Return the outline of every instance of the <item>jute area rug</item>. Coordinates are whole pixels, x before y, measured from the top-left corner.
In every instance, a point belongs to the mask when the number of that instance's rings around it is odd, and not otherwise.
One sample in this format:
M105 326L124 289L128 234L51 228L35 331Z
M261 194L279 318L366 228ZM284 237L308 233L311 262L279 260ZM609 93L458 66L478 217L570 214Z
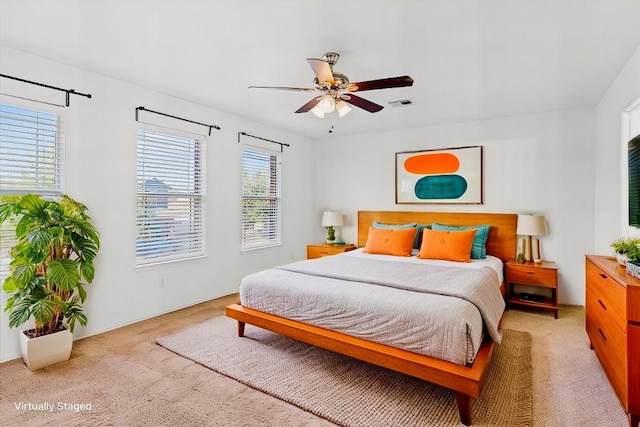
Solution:
M336 424L345 426L460 426L454 392L415 378L315 347L248 325L243 338L237 336L236 321L223 316L218 316L175 334L157 339L157 343L175 353L251 387L299 407ZM489 372L481 397L473 402L472 423L476 426L530 426L532 417L532 389L531 334L524 332L502 329L503 343L495 348Z

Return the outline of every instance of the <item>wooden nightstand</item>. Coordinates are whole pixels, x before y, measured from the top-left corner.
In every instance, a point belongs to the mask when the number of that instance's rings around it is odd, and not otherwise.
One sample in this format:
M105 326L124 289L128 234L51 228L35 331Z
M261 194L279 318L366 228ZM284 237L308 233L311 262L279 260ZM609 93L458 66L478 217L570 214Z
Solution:
M307 259L313 259L333 255L350 251L355 250L356 246L352 244L344 244L340 245L332 244L312 244L307 246Z
M506 265L506 277L505 281L507 288L507 303L509 306L518 305L539 308L554 311L555 318L558 319L558 273L556 264L554 262L544 261L538 264L531 262L526 262L522 264L518 264L515 260L509 260ZM525 286L548 288L551 290L551 298L546 297L542 300L528 299L531 294L523 293L519 293L515 291L515 285L527 285Z

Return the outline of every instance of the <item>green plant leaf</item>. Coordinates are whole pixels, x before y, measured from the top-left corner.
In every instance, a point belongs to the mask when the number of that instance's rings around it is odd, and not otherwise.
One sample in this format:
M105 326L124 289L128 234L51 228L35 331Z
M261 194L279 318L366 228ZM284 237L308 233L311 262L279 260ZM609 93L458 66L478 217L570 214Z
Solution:
M9 315L9 327L16 327L21 325L25 323L30 318L31 314L29 309L30 307L30 300L22 300L15 304L14 304Z
M75 322L78 321L82 326L86 325L87 321L86 317L82 311L82 307L78 301L78 297L76 294L69 302L65 304L65 307L63 311L66 318L69 319L69 328L72 333L75 326Z
M6 277L3 283L2 290L5 292L14 292L20 289L20 288L16 283L12 275Z
M93 261L97 254L98 250L98 246L92 241L83 237L79 234L73 233L71 241L74 250L79 256L87 261Z
M47 323L51 321L54 315L55 303L48 298L35 300L31 305L31 313L37 322L41 324Z
M0 225L6 221L10 218L17 214L15 201L17 196L3 196L0 203Z
M20 203L25 209L30 211L39 212L43 211L49 202L43 199L41 196L33 194L25 194L20 198Z
M82 274L84 278L88 283L92 283L94 276L95 269L94 268L93 264L90 262L85 261L81 260L80 263L80 267Z
M4 311L10 311L12 310L14 305L22 299L22 295L18 292L16 292L9 298L8 299L5 306Z
M49 282L56 285L63 290L72 290L80 281L80 275L78 271L76 263L74 260L66 259L60 260L53 260L49 262L47 273L47 278Z
M86 300L87 295L86 291L84 287L81 283L78 283L77 287L79 296L82 303Z
M12 263L12 267L10 276L13 277L16 286L21 288L25 286L35 277L36 271L36 266L27 259L23 258L16 258Z
M53 236L48 229L32 229L26 234L26 238L29 243L38 251L46 249L51 241Z
M82 326L86 326L87 322L88 321L86 316L82 313L78 313L76 317Z

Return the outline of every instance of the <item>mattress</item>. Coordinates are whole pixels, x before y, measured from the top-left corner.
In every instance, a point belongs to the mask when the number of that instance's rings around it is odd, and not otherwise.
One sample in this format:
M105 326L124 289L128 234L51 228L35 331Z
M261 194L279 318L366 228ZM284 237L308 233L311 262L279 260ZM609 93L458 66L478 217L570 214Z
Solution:
M289 264L249 275L242 280L240 286L240 298L243 306L290 319L463 365L473 361L487 330L495 341L500 341L497 326L504 309L504 301L499 289L502 271L493 258L483 263L457 263L422 260L412 257L397 257L364 254L360 251L352 251L344 254Z

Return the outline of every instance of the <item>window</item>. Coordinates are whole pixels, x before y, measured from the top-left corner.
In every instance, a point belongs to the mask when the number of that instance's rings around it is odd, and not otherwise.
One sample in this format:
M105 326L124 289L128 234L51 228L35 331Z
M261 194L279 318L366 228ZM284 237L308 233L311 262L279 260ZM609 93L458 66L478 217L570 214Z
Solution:
M623 196L626 190L626 197L623 197L623 201L628 203L628 231L629 237L640 237L640 195L640 96L634 100L623 114L622 118L623 128L623 144L622 148L627 155L627 163L622 171L623 175L623 182L627 185L623 187Z
M204 229L203 148L201 140L143 130L139 130L137 136L137 174L136 265L145 265L162 262L191 258L204 255Z
M281 244L281 211L280 156L246 149L242 149L243 188L242 227L242 250L259 248Z
M64 177L63 138L63 122L57 114L0 104L0 195L30 193L54 196L62 193ZM7 221L0 229L0 284L9 272L10 257L8 252L15 243L14 225Z

